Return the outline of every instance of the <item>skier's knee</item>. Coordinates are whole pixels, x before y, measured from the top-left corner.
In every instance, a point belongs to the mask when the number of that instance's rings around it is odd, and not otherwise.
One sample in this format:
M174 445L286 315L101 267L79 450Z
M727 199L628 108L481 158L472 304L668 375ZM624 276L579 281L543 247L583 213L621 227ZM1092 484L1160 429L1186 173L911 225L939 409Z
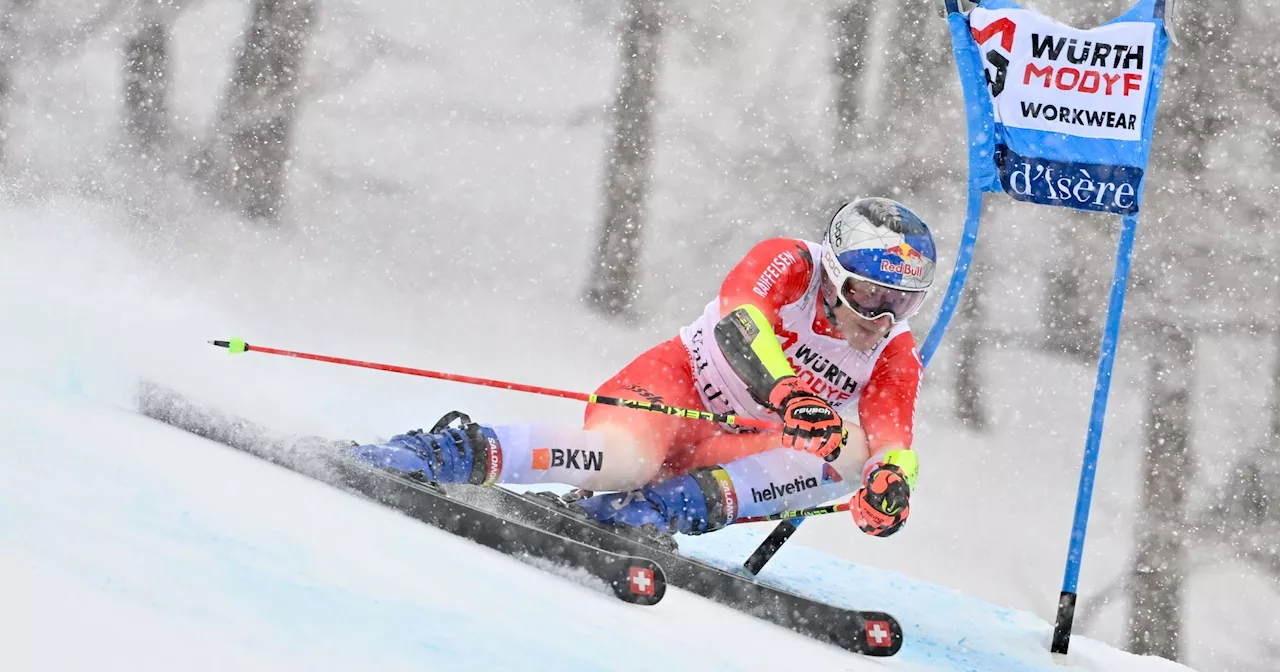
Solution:
M664 456L656 448L625 429L607 425L594 429L603 435L606 455L600 472L589 479L592 483L583 485L588 489L611 490L631 490L636 489L650 482L657 476L662 465Z

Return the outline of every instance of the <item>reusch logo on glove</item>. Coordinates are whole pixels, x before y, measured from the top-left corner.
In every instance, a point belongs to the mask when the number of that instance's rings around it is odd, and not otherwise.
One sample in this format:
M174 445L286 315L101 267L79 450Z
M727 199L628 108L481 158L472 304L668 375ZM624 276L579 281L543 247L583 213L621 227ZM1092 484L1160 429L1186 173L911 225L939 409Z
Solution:
M798 418L814 421L825 420L833 417L831 410L827 408L810 406L806 406L793 410L792 415Z

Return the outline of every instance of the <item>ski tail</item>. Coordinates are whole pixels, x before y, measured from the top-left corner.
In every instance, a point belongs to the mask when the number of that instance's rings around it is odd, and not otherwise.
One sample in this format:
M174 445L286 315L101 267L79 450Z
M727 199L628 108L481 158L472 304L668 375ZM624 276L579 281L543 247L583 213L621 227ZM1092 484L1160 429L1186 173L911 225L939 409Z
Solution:
M284 437L246 420L195 405L180 394L158 385L146 382L139 389L138 408L143 415L362 496L428 524L519 559L536 558L535 565L546 569L567 568L582 571L607 585L614 596L629 603L648 606L658 603L666 593L666 573L657 562L641 555L608 551L487 511L449 497L439 486L385 471L347 458L342 449L352 444L313 437Z

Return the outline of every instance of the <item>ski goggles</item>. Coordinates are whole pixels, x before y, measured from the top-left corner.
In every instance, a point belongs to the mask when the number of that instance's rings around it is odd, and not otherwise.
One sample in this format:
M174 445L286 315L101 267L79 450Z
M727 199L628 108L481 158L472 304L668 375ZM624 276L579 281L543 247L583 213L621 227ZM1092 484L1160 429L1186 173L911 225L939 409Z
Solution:
M927 291L906 291L882 285L865 279L846 271L840 279L840 290L835 292L835 286L829 272L823 278L826 290L837 298L837 302L853 311L855 315L868 320L875 320L887 314L894 323L908 318L918 312L926 297Z

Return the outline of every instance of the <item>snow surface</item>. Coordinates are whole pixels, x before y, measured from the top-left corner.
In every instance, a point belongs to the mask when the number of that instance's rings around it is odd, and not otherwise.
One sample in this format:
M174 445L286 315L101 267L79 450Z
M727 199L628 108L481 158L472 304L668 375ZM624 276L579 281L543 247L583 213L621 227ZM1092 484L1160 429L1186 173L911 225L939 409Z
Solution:
M258 343L587 390L697 314L727 267L751 244L773 234L817 236L824 213L805 210L804 181L792 185L787 171L804 160L756 161L799 151L821 157L829 144L831 83L823 0L690 3L669 43L642 274L644 320L632 326L602 322L578 306L599 215L607 126L602 110L616 83L611 1L355 1L326 3L311 69L316 87L300 121L286 226L279 230L246 227L180 179L127 170L131 154L121 148L118 24L66 58L28 59L18 69L4 150L12 183L0 188L0 392L4 397L0 457L0 669L164 669L276 667L304 658L262 652L297 641L300 623L251 618L261 586L216 592L211 579L145 598L114 599L128 576L157 582L202 557L238 558L147 526L144 514L181 509L202 520L230 515L227 503L193 509L202 460L226 460L215 446L133 425L131 396L138 377L152 378L282 430L371 439L428 423L455 407L485 421L577 423L582 409L568 402L270 358L226 358L203 342L237 335ZM987 345L983 382L994 426L980 434L951 422L951 352L945 343L923 387L916 445L924 465L909 527L891 540L868 539L837 515L808 522L767 571L792 568L787 580L832 583L803 545L1000 604L1051 619L1061 577L1093 375L1093 367L994 342ZM1125 327L1085 558L1076 631L1122 646L1127 602L1118 582L1130 572L1145 373L1140 335ZM1185 659L1201 670L1271 672L1280 653L1280 597L1273 579L1227 553L1198 551L1187 581L1182 636ZM1203 337L1198 345L1195 499L1231 476L1227 464L1265 435L1266 402L1258 371L1271 363L1255 339ZM215 114L248 7L238 0L205 0L184 11L174 33L174 116L183 133L201 138ZM992 327L1035 333L1046 235L1061 212L1003 201L985 223L981 255L1014 262L988 282ZM932 194L903 194L934 227L946 264L958 240L963 200ZM922 609L895 610L917 635L960 641L946 612L918 585ZM56 528L39 528L58 508L73 521L100 521L108 530L62 540L77 564L52 548ZM962 166L963 137L953 124L917 143L943 165ZM217 605L267 634L189 624L193 604ZM1044 624L1001 627L1018 659L1043 651ZM368 55L372 34L397 42L395 52L349 82L339 75ZM144 540L187 555L149 564L130 555ZM229 540L265 533L256 519L218 530ZM869 573L886 586L862 584L849 597L896 590L892 574ZM174 462L144 470L129 455L148 448ZM910 644L899 658L875 667L923 665L925 654ZM771 636L756 627L721 639L740 647ZM434 533L419 527L379 543L390 549ZM326 553L350 554L353 545L315 534ZM959 91L952 81L936 94L958 111ZM945 48L945 22L920 26ZM1055 3L1056 8L1095 14L1092 3ZM749 546L730 531L703 541ZM254 478L262 466L245 464L232 485ZM696 648L683 630L663 647ZM68 0L43 6L83 10L92 3ZM268 512L297 505L272 493ZM329 612L310 604L298 619L316 619ZM1098 261L1096 282L1110 279L1110 262ZM926 332L936 297L914 328ZM739 660L777 662L752 649ZM139 494L159 490L173 498L151 502ZM117 506L126 496L139 498L137 512ZM549 578L557 594L577 587ZM302 532L272 529L270 541ZM420 632L378 622L388 633ZM52 637L71 631L83 645ZM322 505L308 500L298 519ZM472 648L495 650L488 636ZM34 479L54 472L65 482Z
M587 585L550 575L276 467L138 416L130 400L140 377L157 377L284 430L307 428L336 435L363 430L361 417L374 417L385 433L390 417L413 414L421 424L426 396L447 390L446 403L470 404L491 393L391 376L247 355L231 359L202 342L253 322L256 333L316 341L307 325L246 311L252 318L188 287L158 284L152 260L141 259L108 230L109 215L65 204L37 211L9 208L0 228L4 243L0 256L0 498L0 643L5 670L738 669L1059 670L1046 650L1051 626L1032 614L996 607L949 589L793 545L766 570L770 580L833 602L890 610L902 620L908 643L895 659L873 661L821 645L675 589L653 608L627 606ZM1072 645L1071 669L1145 671L1187 669L1165 660L1136 657L1078 636ZM689 553L726 564L740 560L764 532L745 527L685 541ZM538 401L516 398L522 413L538 414Z

